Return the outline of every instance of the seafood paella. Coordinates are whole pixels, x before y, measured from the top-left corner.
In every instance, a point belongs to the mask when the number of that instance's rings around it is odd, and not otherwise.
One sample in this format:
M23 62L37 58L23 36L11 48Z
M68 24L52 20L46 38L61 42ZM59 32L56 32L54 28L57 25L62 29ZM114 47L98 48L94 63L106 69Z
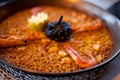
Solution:
M35 7L28 9L23 10L16 13L10 16L0 23L0 57L6 61L7 62L13 65L24 69L29 71L48 72L53 72L58 73L75 71L76 70L80 70L92 67L104 61L108 58L112 50L112 44L113 46L112 38L106 26L103 21L98 18L92 17L86 13L71 9L67 8L48 6L37 6L39 7Z

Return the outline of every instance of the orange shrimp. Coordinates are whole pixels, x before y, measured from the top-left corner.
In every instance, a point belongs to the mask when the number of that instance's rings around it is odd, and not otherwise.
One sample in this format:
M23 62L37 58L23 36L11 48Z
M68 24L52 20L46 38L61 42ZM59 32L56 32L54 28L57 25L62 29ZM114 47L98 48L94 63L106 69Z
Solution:
M72 57L76 64L77 64L82 68L88 68L93 66L97 64L97 62L93 55L90 53L86 54L88 53L84 53L88 58L87 59L82 57L78 52L69 45L67 45L66 48L66 52Z
M38 34L32 34L30 35L15 36L10 36L4 35L0 35L0 48L5 48L14 46L23 45L27 44L32 41L41 39L45 36L42 36Z
M93 22L89 23L87 23L84 25L76 27L73 26L72 29L75 33L80 32L86 31L90 31L99 30L101 28L102 28L103 25L101 20L99 19L94 20Z

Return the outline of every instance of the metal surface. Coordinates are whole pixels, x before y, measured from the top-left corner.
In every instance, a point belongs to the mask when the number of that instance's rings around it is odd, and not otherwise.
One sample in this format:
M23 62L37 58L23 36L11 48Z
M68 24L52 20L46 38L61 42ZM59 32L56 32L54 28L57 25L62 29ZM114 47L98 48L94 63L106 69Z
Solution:
M31 75L32 76L28 76L26 77L36 76L34 75L38 76L38 75L43 77L47 80L48 76L50 80L51 76L53 77L52 79L58 78L59 75L59 79L61 79L62 80L66 77L71 78L71 80L73 79L77 79L80 80L80 79L84 80L93 80L99 76L97 75L101 75L100 74L99 72L103 72L105 64L109 63L112 60L119 54L120 48L120 38L119 34L120 32L120 28L119 21L112 15L106 11L92 4L86 2L82 2L79 0L56 0L53 2L50 0L28 0L30 1L26 0L17 0L13 2L8 1L10 2L3 4L2 5L1 7L0 5L0 21L4 20L6 17L13 13L17 11L25 8L34 6L39 5L52 5L57 6L68 7L76 10L80 10L81 12L81 10L95 17L98 17L102 19L108 26L108 28L110 32L114 42L113 49L113 50L110 56L107 60L102 63L91 68L86 69L82 70L79 71L79 70L68 73L63 73L59 74L53 73L48 73L32 72L28 71L20 69L20 68L14 66L9 64L10 63L7 63L1 59L0 58L1 65L2 67L11 73L11 71L15 72L17 74L16 77L19 73L19 76L21 76L25 77L22 75L24 74L20 75L22 73L27 74ZM95 75L91 77L91 74L95 74ZM79 78L79 79L77 77L76 76L80 77ZM63 79L61 78L64 77L64 78ZM69 80L67 78L66 80ZM4 66L5 64L5 68ZM14 73L13 75L15 75ZM97 72L99 73L96 73ZM73 77L70 77L71 76Z

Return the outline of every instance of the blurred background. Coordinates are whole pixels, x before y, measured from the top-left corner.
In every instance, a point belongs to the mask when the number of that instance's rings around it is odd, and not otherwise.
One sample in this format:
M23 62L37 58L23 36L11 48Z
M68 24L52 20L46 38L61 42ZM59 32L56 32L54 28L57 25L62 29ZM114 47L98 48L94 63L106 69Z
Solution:
M119 1L120 1L120 0L84 0L95 4L96 4L96 5L101 7L105 9L109 8L110 6Z

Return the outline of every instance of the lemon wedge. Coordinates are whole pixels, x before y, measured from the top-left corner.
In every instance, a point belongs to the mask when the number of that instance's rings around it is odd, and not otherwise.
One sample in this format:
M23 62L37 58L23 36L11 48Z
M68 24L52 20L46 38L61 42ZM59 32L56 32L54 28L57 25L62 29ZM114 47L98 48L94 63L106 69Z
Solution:
M28 19L28 23L31 30L36 31L42 30L45 29L46 26L48 22L48 14L43 12L40 12L42 13L38 13L37 15L32 15L31 18Z

